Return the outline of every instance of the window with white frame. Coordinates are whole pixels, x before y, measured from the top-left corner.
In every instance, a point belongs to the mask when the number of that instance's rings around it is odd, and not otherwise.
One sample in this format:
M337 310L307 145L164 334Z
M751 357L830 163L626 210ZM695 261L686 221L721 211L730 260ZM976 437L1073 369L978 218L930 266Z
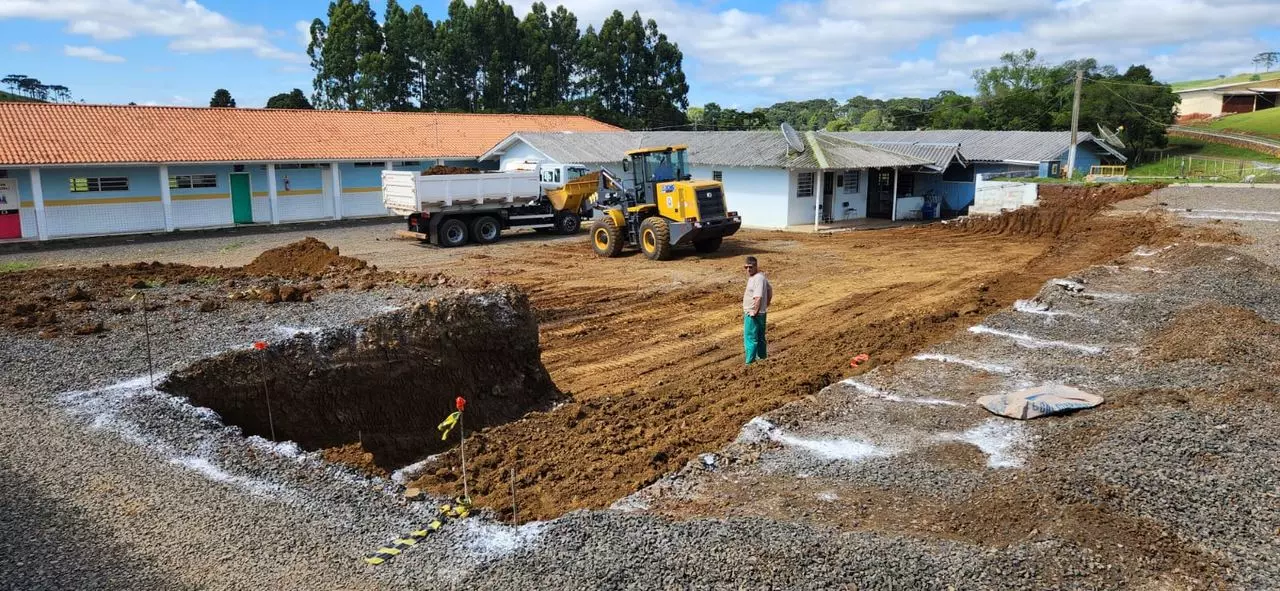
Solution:
M797 181L796 198L810 198L814 196L815 172L802 172L797 174Z
M855 194L859 192L860 176L860 171L854 170L844 171L843 178L843 193L848 194Z
M419 166L422 162L414 160L416 161L402 161L397 163L396 165L401 166L409 167L410 166Z
M713 170L711 174L713 180L718 182L722 182L723 178L723 172L718 170Z
M217 176L214 174L195 174L191 175L170 175L169 182L170 189L210 188L217 188Z
M276 164L275 167L278 170L301 169L312 169L317 168L317 164L313 163L287 163L285 164ZM266 171L267 166L263 165L259 168Z
M125 191L129 190L129 179L126 177L74 177L69 180L70 192L92 192Z
M385 162L355 162L353 167L360 168L368 168L370 167L381 168L385 167Z

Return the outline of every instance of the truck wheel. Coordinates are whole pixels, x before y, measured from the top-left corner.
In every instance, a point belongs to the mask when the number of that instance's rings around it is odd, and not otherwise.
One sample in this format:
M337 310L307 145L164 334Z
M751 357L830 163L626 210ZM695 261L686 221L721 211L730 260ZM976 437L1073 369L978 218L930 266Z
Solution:
M650 260L666 260L670 258L672 247L670 243L670 230L666 218L655 216L645 219L642 223L640 229L641 250Z
M614 224L612 218L606 216L593 223L591 230L592 246L595 253L600 256L607 257L617 257L621 252L623 243L620 229Z
M468 239L467 224L458 218L448 218L440 224L438 229L439 243L441 247L453 247L460 246L466 243Z
M498 220L491 216L482 216L475 219L471 225L471 239L480 244L490 244L495 242L500 238L501 230L501 225Z
M577 213L562 212L558 212L555 217L556 230L561 234L568 235L575 234L580 230L581 224L581 218Z
M723 239L722 237L716 237L695 241L693 243L696 251L700 253L712 253L717 251L721 246Z

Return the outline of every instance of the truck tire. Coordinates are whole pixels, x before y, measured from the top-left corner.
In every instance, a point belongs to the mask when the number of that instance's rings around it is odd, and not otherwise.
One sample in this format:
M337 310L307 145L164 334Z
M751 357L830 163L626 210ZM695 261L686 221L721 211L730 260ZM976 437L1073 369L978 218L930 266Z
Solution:
M480 216L473 220L470 227L470 231L472 240L479 244L491 244L495 242L500 238L501 232L501 224L497 219L491 216Z
M621 253L623 242L620 229L614 224L612 218L606 216L594 222L591 228L591 240L593 249L596 254L603 257L616 257Z
M561 234L566 235L576 234L581 229L581 218L578 214L569 212L558 212L555 216L554 220L556 231Z
M468 232L467 225L463 220L456 218L449 218L439 224L438 231L439 245L442 247L454 247L464 245L468 240Z
M645 219L642 223L640 229L640 247L645 256L652 260L668 260L671 256L672 247L670 243L670 229L665 218L656 216Z
M722 236L695 241L693 244L697 253L714 253L719 249L723 240Z

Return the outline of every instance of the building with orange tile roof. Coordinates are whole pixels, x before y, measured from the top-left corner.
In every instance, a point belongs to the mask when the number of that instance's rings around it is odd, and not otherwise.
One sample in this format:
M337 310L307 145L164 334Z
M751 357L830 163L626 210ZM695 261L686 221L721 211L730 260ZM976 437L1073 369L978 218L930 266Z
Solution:
M0 239L57 237L215 227L246 223L268 223L387 215L380 198L381 170L416 170L436 164L478 166L478 157L514 132L619 131L614 127L582 116L379 112L125 106L28 103L0 103Z

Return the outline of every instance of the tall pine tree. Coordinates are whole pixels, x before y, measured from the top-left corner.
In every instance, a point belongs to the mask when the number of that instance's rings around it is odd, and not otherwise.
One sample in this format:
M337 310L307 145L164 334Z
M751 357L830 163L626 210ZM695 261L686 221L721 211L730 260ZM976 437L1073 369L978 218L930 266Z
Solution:
M384 64L382 31L367 0L337 0L329 5L327 24L316 18L311 27L312 39L307 51L316 70L314 103L321 108L366 110L386 108L382 98L385 94L381 82L384 71Z
M414 24L410 20L409 14L394 0L388 0L384 15L383 34L385 42L382 61L383 77L380 87L380 102L383 108L394 111L411 110L414 106L411 101L417 95L413 88L420 80L417 63L413 58L413 44L415 40Z

